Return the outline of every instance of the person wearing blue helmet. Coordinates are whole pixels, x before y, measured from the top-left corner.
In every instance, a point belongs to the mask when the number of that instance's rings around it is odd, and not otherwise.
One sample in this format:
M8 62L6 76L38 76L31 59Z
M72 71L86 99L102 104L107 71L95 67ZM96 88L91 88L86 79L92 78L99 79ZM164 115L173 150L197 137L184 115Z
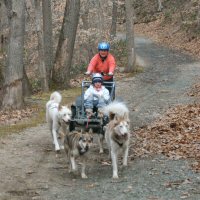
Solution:
M100 42L98 45L98 52L91 60L87 68L87 70L86 74L101 73L103 74L103 78L104 82L113 82L113 79L114 71L116 67L116 62L114 56L109 52L110 48L110 47L109 43L105 42ZM108 88L109 90L110 92L110 88Z
M116 64L114 56L110 53L109 54L110 47L109 43L105 42L102 42L98 44L98 52L91 60L87 68L87 70L86 74L101 73L105 74L103 78L105 82L106 81L111 81L112 77L114 73L115 67L116 69Z

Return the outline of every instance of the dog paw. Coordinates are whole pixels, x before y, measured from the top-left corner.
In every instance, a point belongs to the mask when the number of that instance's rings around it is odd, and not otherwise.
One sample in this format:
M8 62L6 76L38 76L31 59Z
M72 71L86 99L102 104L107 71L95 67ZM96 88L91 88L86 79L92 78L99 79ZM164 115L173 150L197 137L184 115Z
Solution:
M81 174L82 179L86 179L89 178L85 175L87 174Z
M60 148L62 151L64 149L64 145L61 145Z
M56 150L55 149L56 154L60 154L60 152L61 154L60 149Z
M114 179L118 179L119 178L118 175L113 175L112 179L113 178Z
M60 151L60 146L59 145L55 145L55 149L56 153L58 151Z
M103 154L104 152L104 150L102 149L100 149L99 154Z

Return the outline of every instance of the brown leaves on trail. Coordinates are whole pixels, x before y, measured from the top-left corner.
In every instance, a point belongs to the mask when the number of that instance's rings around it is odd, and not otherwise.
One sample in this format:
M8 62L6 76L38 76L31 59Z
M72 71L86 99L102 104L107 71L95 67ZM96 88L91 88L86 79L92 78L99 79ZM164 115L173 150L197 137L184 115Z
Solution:
M0 111L0 125L6 125L6 124L8 125L15 124L20 121L28 118L32 116L36 111L36 109L30 108L26 108L22 110L3 111Z
M135 132L133 137L134 143L132 140L131 150L138 156L144 156L150 154L163 154L167 156L172 159L188 158L192 158L196 160L192 167L196 170L200 170L200 104L196 104L194 105L181 105L174 108L169 109L165 115L146 128L141 129Z
M200 97L200 83L196 83L198 84L194 84L191 91L187 94L190 96L193 96ZM200 81L199 80L199 82L200 82Z

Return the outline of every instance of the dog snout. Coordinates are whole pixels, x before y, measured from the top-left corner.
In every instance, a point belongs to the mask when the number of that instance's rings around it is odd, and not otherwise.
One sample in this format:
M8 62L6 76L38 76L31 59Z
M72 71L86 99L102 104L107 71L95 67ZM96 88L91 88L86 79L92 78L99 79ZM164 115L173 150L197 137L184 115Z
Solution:
M125 138L127 138L128 134L128 132L125 132L121 135Z
M62 120L66 123L68 123L72 120L70 119L64 119Z

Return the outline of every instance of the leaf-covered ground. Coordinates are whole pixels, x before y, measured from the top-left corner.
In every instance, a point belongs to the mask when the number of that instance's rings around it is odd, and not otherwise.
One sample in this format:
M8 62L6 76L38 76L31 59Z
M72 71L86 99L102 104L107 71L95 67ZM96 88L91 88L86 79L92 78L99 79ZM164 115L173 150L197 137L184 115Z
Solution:
M64 151L56 155L53 149L51 137L48 129L47 124L43 124L0 139L0 150L1 161L0 170L5 172L1 174L0 187L0 199L56 199L60 200L67 199L100 199L104 200L113 199L147 200L148 199L199 199L199 174L193 172L189 166L191 159L178 159L181 158L196 158L191 164L198 170L198 158L192 155L192 150L197 156L199 145L199 140L197 132L199 131L199 104L191 105L187 104L175 106L179 102L186 97L190 102L197 98L189 98L199 94L197 84L190 90L192 84L194 79L194 74L199 75L198 66L189 59L185 60L185 56L163 49L156 45L151 45L148 40L141 38L141 43L137 43L137 51L149 61L148 65L144 67L144 72L132 77L127 78L117 81L117 95L123 97L130 109L131 122L135 123L131 144L128 165L126 169L119 167L119 174L120 178L116 183L111 179L112 175L112 169L108 157L108 150L105 143L105 153L102 155L98 154L99 149L96 140L94 140L94 145L91 151L91 156L87 166L88 180L81 180L80 176L69 174L66 155ZM38 96L32 100L43 107L50 94L44 94L47 96ZM166 105L172 105L171 109L164 113L160 111ZM141 129L139 121L145 121L147 125ZM70 96L65 91L61 91L65 98ZM152 115L156 117L156 121L151 121ZM192 70L188 67L187 63L190 63ZM183 56L183 63L179 58ZM154 155L160 153L165 155ZM171 159L166 158L167 154ZM183 77L185 81L181 81Z
M135 132L136 137L140 142L136 143L137 147L135 151L136 155L146 155L154 153L159 153L164 154L171 158L175 159L182 158L193 158L196 160L193 164L193 169L200 171L200 104L196 103L189 105L180 105L167 111L165 115L149 126ZM163 45L185 52L197 58L200 58L200 51L199 38L193 38L192 40L188 37L186 33L179 31L181 28L172 24L164 26L163 23L163 17L153 22L146 24L140 24L136 25L136 33L140 35L144 35ZM197 97L199 100L200 96L200 79L197 82L189 92L188 90L188 95Z
M193 105L181 105L174 108L169 109L165 115L147 127L138 130L133 134L136 138L136 144L133 141L134 145L133 152L138 156L147 156L150 154L163 154L167 156L171 159L190 158L194 159L192 166L196 171L200 171L200 104L195 104Z

